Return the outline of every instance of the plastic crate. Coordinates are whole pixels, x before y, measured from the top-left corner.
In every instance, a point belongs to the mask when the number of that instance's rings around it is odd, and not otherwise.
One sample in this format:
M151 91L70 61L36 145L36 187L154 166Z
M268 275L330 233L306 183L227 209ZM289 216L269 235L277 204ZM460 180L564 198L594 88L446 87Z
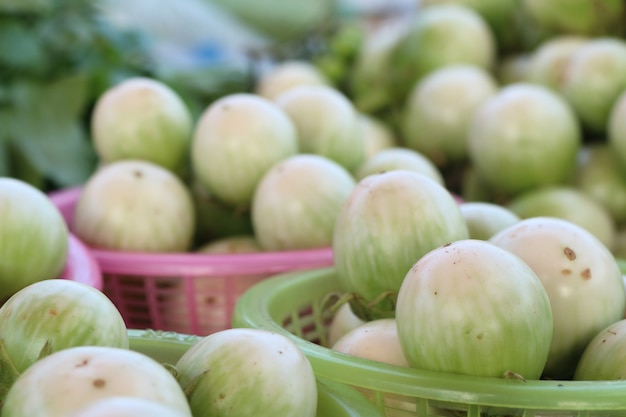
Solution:
M84 244L75 236L70 234L67 260L66 264L60 276L60 278L83 283L91 286L99 290L103 290L103 278L101 270L95 258Z
M149 329L173 331L186 334L206 335L231 327L232 312L239 297L249 288L269 276L289 271L314 269L333 265L332 250L328 248L280 252L249 253L243 254L153 253L124 252L89 248L103 272L103 292L109 296L121 313L129 329ZM51 193L50 197L70 225L75 206L80 194L80 186Z
M320 378L318 382L318 402L317 417L383 417L359 392L352 388L338 383ZM168 332L129 330L130 348L147 355L162 363L175 364L182 355L196 342L201 339L199 337Z
M340 290L332 267L314 271L279 275L266 280L249 290L237 304L233 320L233 327L250 327L270 330L292 337L310 360L317 376L370 391L373 404L388 416L455 416L474 417L495 416L619 416L626 416L626 381L581 381L535 380L524 381L512 379L477 377L447 374L389 365L344 354L325 347L328 327L332 318L329 308L329 295Z

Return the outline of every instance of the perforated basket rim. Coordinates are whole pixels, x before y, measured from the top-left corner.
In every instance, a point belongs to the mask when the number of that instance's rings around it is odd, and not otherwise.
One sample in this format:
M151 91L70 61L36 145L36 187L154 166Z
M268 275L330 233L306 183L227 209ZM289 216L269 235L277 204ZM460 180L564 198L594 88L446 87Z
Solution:
M303 269L311 269L329 266L333 264L333 255L331 247L304 250L272 251L256 253L234 254L174 253L150 252L129 252L105 250L89 246L90 251L100 266L103 273L142 276L167 277L175 275L191 276L234 275L275 274L290 270ZM75 205L80 195L82 186L77 186L51 192L48 196L60 210L68 225L70 225Z
M455 403L460 405L527 410L566 410L606 412L613 411L612 415L626 415L626 381L615 381L521 380L446 374L412 368L405 368L367 360L338 352L299 337L283 328L277 317L286 313L285 306L313 304L314 291L339 290L332 267L313 271L287 273L272 277L254 286L240 298L236 306L232 323L233 327L252 327L274 331L291 337L303 351L313 365L316 375L349 385L373 390L383 394L393 394L445 403Z

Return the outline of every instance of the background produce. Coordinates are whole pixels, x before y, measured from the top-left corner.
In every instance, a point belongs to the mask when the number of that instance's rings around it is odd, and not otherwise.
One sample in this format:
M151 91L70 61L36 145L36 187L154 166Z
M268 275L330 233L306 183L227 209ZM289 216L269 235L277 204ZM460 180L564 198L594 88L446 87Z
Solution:
M274 102L254 94L231 94L212 103L202 114L193 132L193 139L189 150L194 174L205 189L219 200L232 207L248 208L260 179L271 166L299 152L298 136L294 122Z
M110 88L133 75L150 78L173 90L184 103L195 127L202 113L216 100L232 93L254 94L274 100L289 87L330 87L348 100L362 121L372 121L384 137L381 147L400 146L423 153L439 168L447 188L468 200L487 201L505 205L522 191L547 185L578 185L574 160L582 165L589 146L603 145L620 153L618 97L624 92L625 9L619 1L576 0L556 14L557 7L530 0L433 0L394 2L384 5L375 2L323 1L311 5L280 8L280 13L268 14L272 1L251 10L235 2L189 0L152 9L141 0L128 7L115 0L58 0L30 6L7 1L4 10L7 45L15 38L25 45L17 55L6 54L3 70L8 104L2 107L10 124L4 141L12 168L3 171L10 176L22 177L45 191L83 183L107 158L96 153L97 135L90 127L98 99ZM191 174L191 153L187 151L187 167L176 171L192 189L199 206L197 224L206 238L196 236L197 242L252 229L249 210L207 190L207 182ZM508 97L507 91L543 91L534 106L549 105L549 96L567 107L568 121L557 122L546 114L547 125L540 126L513 108L499 129L514 134L520 150L494 130L479 116L490 110L484 98ZM584 189L615 218L623 211L593 186L600 176L586 175ZM355 159L346 166L354 174L363 143L372 135L361 132L362 141L353 140L342 153ZM63 92L64 101L75 94L74 106L54 106L43 90ZM31 144L36 136L25 131L37 126L51 138L39 147ZM454 83L445 74L458 74L457 81L468 93L445 93ZM30 85L42 85L40 93L31 86L34 104L25 103L27 74ZM478 136L494 134L488 151L478 145ZM462 75L479 74L486 84L478 92L480 83L467 82ZM64 117L37 110L37 106L75 113ZM211 169L221 157L206 155L205 170ZM55 41L65 31L75 46ZM514 78L504 74L512 62L518 63ZM180 19L190 23L194 30L178 31ZM55 37L43 36L50 27L59 28ZM212 173L212 182L234 175ZM624 220L616 218L613 226L616 236ZM83 78L85 89L67 80ZM65 129L71 124L74 134L53 133ZM569 146L557 142L561 131ZM72 32L63 23L73 18ZM303 111L311 117L312 109L308 103ZM307 144L298 152L310 152L313 148ZM620 251L615 237L610 249ZM342 116L337 120L347 124L350 117ZM519 122L525 127L505 130ZM220 219L213 222L205 220L209 215ZM612 182L620 184L626 172ZM40 60L55 52L55 59ZM300 128L300 144L306 135ZM62 155L69 161L54 160Z
M257 240L263 249L277 251L295 249L310 249L331 246L336 221L342 206L349 197L357 182L345 167L333 160L320 155L310 154L301 154L286 158L265 172L256 188L252 201L252 223Z
M360 180L369 175L382 173L396 169L401 169L413 171L426 175L441 185L444 185L444 179L438 167L427 157L421 153L405 147L390 146L377 151L363 163L355 174L356 179Z
M77 154L72 163L54 162L54 173L42 166L51 163L53 155L45 146L29 151L32 134L12 135L9 148L21 148L29 165L11 156L12 171L8 175L29 178L24 172L37 172L29 181L46 190L84 183L105 157L97 156L94 145L100 141L90 126L97 99L118 82L135 75L151 78L176 92L187 108L194 126L211 103L231 93L257 94L273 100L289 86L333 87L350 102L362 120L374 120L389 138L383 147L400 146L419 151L432 160L442 172L447 188L467 199L505 204L522 191L547 185L574 185L574 154L581 158L590 144L620 149L618 115L609 123L609 113L618 113L617 99L624 89L624 8L621 2L578 0L561 10L528 0L429 0L381 5L375 2L323 1L310 5L281 8L280 13L267 14L272 2L250 9L233 2L190 0L149 10L146 2L138 1L129 8L114 0L87 1L65 0L34 6L6 3L4 15L16 37L20 27L32 28L37 19L67 30L61 23L70 18L86 23L82 26L73 25L75 44L92 52L80 55L79 47L60 49L55 62L68 62L43 75L43 66L35 71L49 85L58 85L66 100L72 90L85 99L75 105L74 130L81 131L81 145L67 147ZM483 96L469 90L465 99L458 93L445 93L454 84L445 78L458 66L467 68L459 75L481 73L487 83L485 94L504 98L511 82L524 84L513 86L515 91L544 87L549 89L535 106L549 105L548 95L565 104L576 119L539 127L531 136L531 121L514 109L501 129L522 122L515 137L524 151L518 151L502 136L485 151L475 142L488 128L478 115L488 111ZM203 215L198 221L210 238L251 228L248 209L225 204L219 196L210 195L208 209L221 219L212 236ZM17 56L23 66L5 67L5 79L17 86L37 63L35 50L51 53L55 48L41 46L55 38L41 36ZM62 71L91 80L87 90L60 86ZM195 190L199 187L188 166L176 172ZM503 68L511 62L522 62L514 79L503 77ZM181 33L175 21L212 22ZM353 140L344 154L358 161L362 142ZM6 107L8 119L18 120L18 95ZM421 91L428 106L419 111L418 101L408 99L411 91ZM64 118L56 116L29 126L59 126ZM610 211L619 212L616 208L596 191L593 198ZM542 138L558 136L557 131L568 137L568 146ZM107 52L100 57L91 45L100 39ZM481 83L466 82L461 76L456 82L476 90ZM505 165L488 168L490 155ZM357 163L346 161L348 170L355 173ZM232 175L212 173L213 181ZM438 30L456 19L452 30ZM61 141L73 135L63 134L55 150L62 149ZM73 106L44 106L62 111ZM620 230L623 221L617 219L613 227ZM73 180L62 171L74 170ZM218 163L206 161L204 170ZM37 105L54 102L43 98ZM311 152L309 144L299 152ZM34 112L24 113L32 121ZM9 86L6 91L23 91ZM300 144L306 135L300 130ZM593 188L587 179L585 190ZM347 124L347 115L338 119ZM536 143L525 145L534 136Z
M101 163L108 163L125 159L142 159L159 165L176 172L186 169L192 120L190 113L180 96L165 84L153 79L141 77L134 77L111 88L99 97L95 105L91 119L91 132L96 153Z
M447 187L469 201L489 202L507 206L523 192L542 189L546 186L565 186L578 188L601 212L593 218L607 224L605 243L617 254L622 250L614 236L623 226L619 207L620 185L626 178L620 169L616 179L610 175L611 158L606 159L602 172L590 160L596 148L614 149L614 159L620 154L620 140L613 140L619 133L618 98L624 91L621 52L624 46L626 21L622 2L578 1L561 4L562 10L552 3L545 7L535 1L442 0L423 1L411 17L388 19L363 31L361 43L355 43L357 58L350 63L345 79L353 81L351 87L342 87L359 109L382 120L391 129L400 145L425 153L442 171ZM428 17L452 6L473 10L488 25L490 35L496 45L491 66L478 64L463 53L482 43L472 36L473 47L462 48L451 31L443 31L438 35L439 49L446 52L434 56L441 60L446 53L451 61L403 84L405 91L413 91L413 96L402 95L386 85L385 74L402 71L402 65L429 65L428 59L417 52L417 40L404 46L407 39L432 24ZM453 85L452 80L445 81L444 74L452 73L460 65L485 72L496 84L490 102L463 107L466 89L477 88L477 83L467 83L450 93L445 90ZM548 116L547 110L542 111L543 121L523 109L521 102L527 91L530 96L539 95L533 107L549 106L552 101L563 115ZM456 141L451 143L452 136L442 137L456 123ZM533 204L533 214L556 214ZM407 57L401 66L392 56L401 53ZM452 162L446 152L467 156ZM460 109L465 109L466 125L462 121ZM367 98L368 94L382 96L378 100ZM361 84L364 76L369 82ZM604 191L610 186L613 192Z
M477 239L487 240L497 232L520 221L520 217L516 213L505 207L494 203L477 201L469 202L466 201L461 204L460 209L468 228L470 238Z
M358 114L349 99L335 88L324 86L299 85L295 86L284 92L275 99L277 103L294 123L297 133L299 148L301 152L318 154L326 157L340 164L349 171L353 172L363 163L365 156L365 143L359 132L360 128Z
M448 65L424 77L419 83L415 83L406 102L402 118L402 137L407 147L417 150L427 156L439 167L449 167L467 160L468 148L466 144L466 133L471 119L477 107L496 94L498 88L493 76L475 65Z
M76 205L70 227L88 246L133 251L183 252L191 249L195 224L194 208L190 192L181 180L171 171L148 161L132 159L114 162L105 166L96 172L84 185Z

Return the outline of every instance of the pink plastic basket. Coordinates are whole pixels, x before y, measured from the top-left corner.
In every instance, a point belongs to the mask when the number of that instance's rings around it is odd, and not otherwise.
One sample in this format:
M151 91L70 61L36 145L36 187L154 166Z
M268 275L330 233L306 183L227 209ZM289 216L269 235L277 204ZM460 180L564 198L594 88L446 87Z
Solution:
M237 254L165 253L145 253L112 251L89 248L103 271L104 285L103 290L117 306L129 328L163 330L196 335L206 335L231 327L231 318L237 300L247 289L269 276L284 272L313 269L332 266L333 260L331 248L292 251ZM50 197L70 225L74 208L80 194L80 187L53 192Z
M83 283L91 286L99 290L103 290L103 279L102 272L98 263L89 249L74 235L70 233L69 238L69 244L67 262L60 276L60 278Z

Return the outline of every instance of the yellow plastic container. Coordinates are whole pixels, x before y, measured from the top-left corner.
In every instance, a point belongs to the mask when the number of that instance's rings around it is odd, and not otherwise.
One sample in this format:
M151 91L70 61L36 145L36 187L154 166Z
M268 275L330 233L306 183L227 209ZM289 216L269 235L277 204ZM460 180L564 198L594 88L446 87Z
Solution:
M278 275L258 284L246 292L236 305L232 326L267 329L292 337L310 360L316 374L319 378L373 391L372 402L388 416L444 416L448 417L529 416L626 416L626 381L577 381L523 380L455 375L393 366L340 353L325 347L328 326L332 318L328 305L328 295L340 290L332 267L313 271Z
M351 387L323 378L318 378L318 404L317 417L382 417L381 413L375 409L373 405L366 400L364 396ZM169 332L146 330L129 330L130 348L136 351L146 354L162 363L175 364L178 360L201 337Z

